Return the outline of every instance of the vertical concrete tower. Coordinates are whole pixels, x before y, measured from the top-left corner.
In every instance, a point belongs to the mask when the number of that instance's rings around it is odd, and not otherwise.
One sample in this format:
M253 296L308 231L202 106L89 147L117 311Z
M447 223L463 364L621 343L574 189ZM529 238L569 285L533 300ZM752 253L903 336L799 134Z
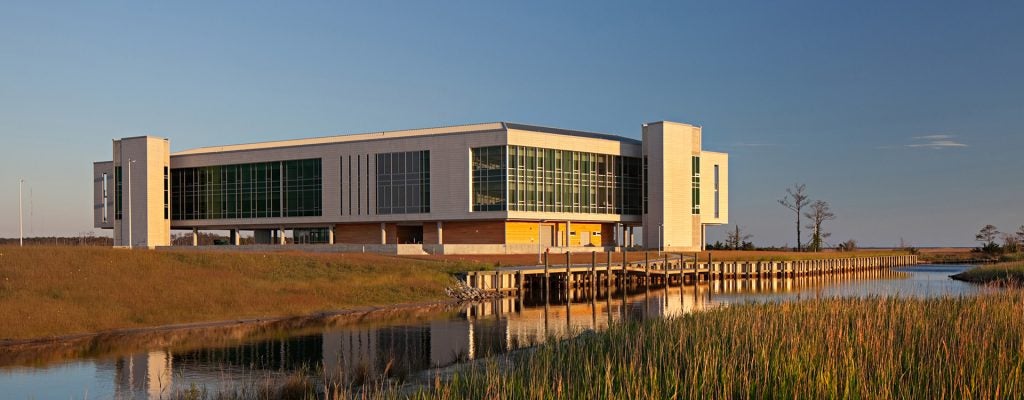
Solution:
M112 221L115 246L150 248L170 245L170 207L169 178L170 154L169 141L164 138L147 136L118 139L113 141L113 159L111 175L113 179L113 201L114 217Z
M728 157L723 153L701 152L701 128L687 124L665 121L660 121L643 125L643 152L646 174L645 212L643 216L643 236L645 248L663 248L669 251L694 251L703 249L705 241L705 225L728 223L727 181Z

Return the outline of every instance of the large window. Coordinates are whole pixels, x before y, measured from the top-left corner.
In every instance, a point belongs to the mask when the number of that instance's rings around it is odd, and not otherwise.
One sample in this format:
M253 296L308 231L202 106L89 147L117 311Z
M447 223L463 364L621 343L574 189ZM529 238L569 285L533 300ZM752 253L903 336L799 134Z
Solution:
M410 152L381 153L376 155L376 164L377 214L393 214L426 213L430 212L430 167L429 151L414 151Z
M472 211L501 211L506 209L506 186L507 182L506 175L505 146L494 146L472 149L472 165L471 169L472 183Z
M308 159L244 164L171 169L172 220L256 218L322 216L322 163L320 159Z
M640 158L594 153L520 146L473 148L472 175L473 211L507 210L518 211L617 214L640 214L642 210L642 163Z

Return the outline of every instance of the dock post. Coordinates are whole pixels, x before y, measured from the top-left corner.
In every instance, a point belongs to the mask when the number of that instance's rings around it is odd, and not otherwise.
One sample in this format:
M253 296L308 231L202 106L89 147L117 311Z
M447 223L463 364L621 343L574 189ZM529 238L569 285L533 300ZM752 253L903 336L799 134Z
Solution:
M597 266L597 262L596 251L592 251L591 275L590 276L590 286L596 291L597 282L596 281L597 274L596 270Z
M628 251L623 247L622 257L623 261L622 262L622 272L619 279L619 282L624 288L625 284L627 275L628 255Z
M566 251L565 254L566 260L565 258L566 264L566 287L567 299L568 297L569 290L572 286L571 259L571 255L570 251Z
M550 252L545 250L544 257L544 288L545 292L550 291L550 263L549 256Z
M611 286L612 274L612 251L608 251L607 254L606 277L605 285L609 287Z
M645 276L644 280L645 280L644 284L649 286L650 282L650 269L649 252L645 250L644 254L645 266Z
M711 252L709 252L708 257L708 282L712 282L712 277L711 272L713 261L713 257Z
M522 297L524 292L524 285L525 275L523 271L518 271L517 275L518 285L518 293L520 297Z
M669 264L669 256L668 252L664 252L663 274L663 282L666 286L667 287L669 283L670 278L669 271L670 271Z

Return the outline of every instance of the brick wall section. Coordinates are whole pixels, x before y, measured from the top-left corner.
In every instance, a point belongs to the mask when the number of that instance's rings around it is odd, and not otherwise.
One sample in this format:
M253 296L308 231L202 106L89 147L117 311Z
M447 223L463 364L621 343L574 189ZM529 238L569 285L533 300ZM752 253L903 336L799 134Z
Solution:
M335 243L361 244L380 244L380 223L371 223L369 224L339 224L335 226Z
M470 221L468 222L445 222L443 228L443 242L446 244L505 244L505 223L502 221Z

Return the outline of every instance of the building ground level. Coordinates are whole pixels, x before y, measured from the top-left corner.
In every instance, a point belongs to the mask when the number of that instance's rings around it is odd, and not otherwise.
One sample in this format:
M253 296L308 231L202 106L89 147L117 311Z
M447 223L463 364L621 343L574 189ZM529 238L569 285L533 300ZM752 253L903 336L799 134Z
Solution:
M546 221L475 220L471 221L446 221L351 223L331 224L324 226L282 227L255 226L192 228L192 246L198 246L199 233L205 230L229 231L229 239L226 245L242 246L242 235L251 231L253 239L245 241L260 247L294 245L312 246L325 251L357 251L414 254L452 254L457 253L502 254L533 253L548 251L560 251L599 250L638 246L639 223L561 221ZM180 231L188 228L174 227Z

